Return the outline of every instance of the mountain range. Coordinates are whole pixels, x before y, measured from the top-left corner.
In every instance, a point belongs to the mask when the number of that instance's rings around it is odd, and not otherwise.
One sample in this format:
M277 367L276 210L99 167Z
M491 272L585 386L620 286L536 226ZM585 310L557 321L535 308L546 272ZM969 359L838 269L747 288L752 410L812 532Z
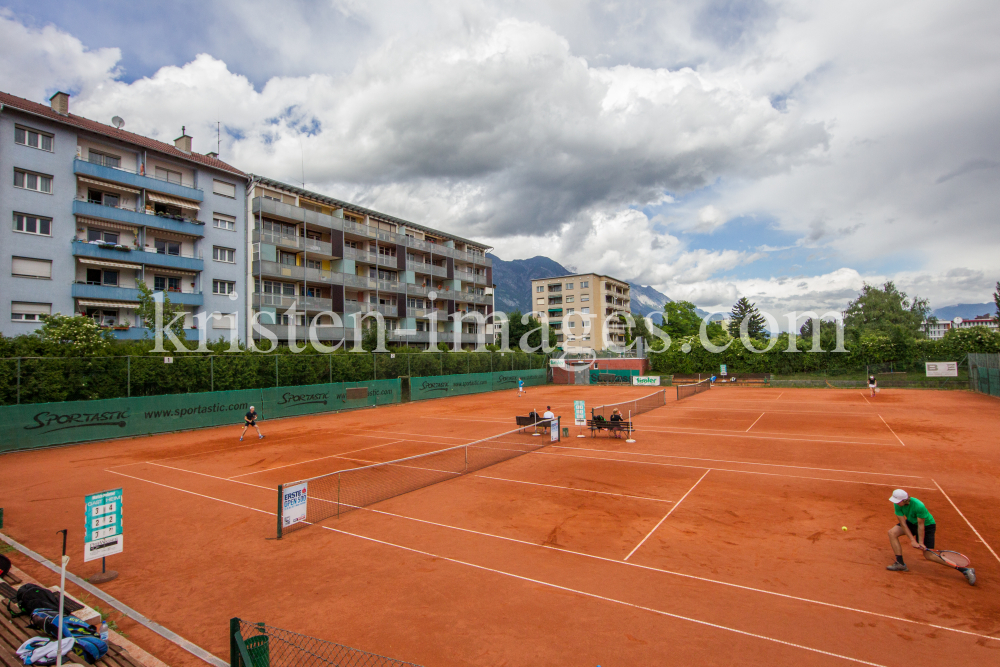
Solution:
M538 256L529 259L505 261L491 254L487 254L493 263L493 282L496 287L494 299L496 309L509 313L518 310L523 313L532 310L531 295L531 280L576 274L581 272L568 269L550 258ZM653 315L655 321L661 321L664 304L671 301L669 297L649 286L630 283L632 313L644 316Z
M935 309L932 314L939 319L937 320L948 321L952 320L956 317L960 317L964 319L973 319L979 316L995 317L997 310L996 304L989 302L978 304L958 304Z

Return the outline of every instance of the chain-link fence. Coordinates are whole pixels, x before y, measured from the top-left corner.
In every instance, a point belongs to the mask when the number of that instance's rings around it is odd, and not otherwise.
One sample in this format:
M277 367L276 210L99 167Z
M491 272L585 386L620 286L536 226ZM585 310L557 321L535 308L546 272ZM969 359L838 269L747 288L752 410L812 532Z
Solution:
M337 353L331 354L271 354L246 352L216 355L87 357L21 357L0 359L0 405L10 405L234 390L415 377L539 369L547 367L547 355L510 352Z
M234 617L230 622L230 667L420 667L413 663L377 655L331 642L272 627L262 623L251 623Z
M1000 354L969 353L967 358L969 370L969 388L973 391L993 396L1000 397Z

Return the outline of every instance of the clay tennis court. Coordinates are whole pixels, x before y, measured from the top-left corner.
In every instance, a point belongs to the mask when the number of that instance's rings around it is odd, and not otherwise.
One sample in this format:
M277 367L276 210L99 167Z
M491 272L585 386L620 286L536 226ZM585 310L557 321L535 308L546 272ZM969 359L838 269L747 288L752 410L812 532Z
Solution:
M6 534L55 561L59 544L55 530L70 527L71 572L86 577L99 571L100 563L82 563L83 495L123 486L125 552L108 560L122 575L102 589L223 659L228 657L228 620L235 616L429 666L455 665L872 664L986 665L1000 661L1000 531L997 439L1000 417L996 398L962 392L886 390L873 400L860 390L721 387L677 402L667 387L667 405L636 417L635 444L606 437L570 437L514 459L275 537L278 483L441 449L512 430L515 416L548 405L570 425L574 398L592 406L645 396L652 388L532 387L524 399L509 391L261 423L266 439L237 442L240 426L10 454L2 459ZM916 550L904 545L908 574L885 571L893 559L885 532L894 525L889 495L899 486L924 501L938 522L937 546L970 555L980 581L973 588L956 572L925 561ZM122 623L134 640L172 665L204 664L134 624ZM15 564L48 581L52 576L15 553Z

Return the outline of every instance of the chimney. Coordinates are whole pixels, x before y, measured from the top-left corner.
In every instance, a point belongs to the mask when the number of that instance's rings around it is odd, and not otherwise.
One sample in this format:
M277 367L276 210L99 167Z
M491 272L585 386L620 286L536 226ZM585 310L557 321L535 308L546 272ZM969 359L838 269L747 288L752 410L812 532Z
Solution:
M50 99L50 103L52 110L62 115L68 116L69 114L68 108L70 95L64 92L56 92Z
M216 152L210 152L206 154L206 157L217 159L219 154Z
M182 135L175 139L175 147L183 152L190 154L192 151L192 138L186 134L186 130L185 126L182 126Z

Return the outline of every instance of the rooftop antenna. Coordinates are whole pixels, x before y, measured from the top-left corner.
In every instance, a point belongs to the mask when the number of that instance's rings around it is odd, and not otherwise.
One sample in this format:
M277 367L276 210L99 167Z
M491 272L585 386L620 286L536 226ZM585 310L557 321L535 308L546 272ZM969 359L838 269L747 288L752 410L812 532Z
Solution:
M117 129L121 129L125 123L124 119L117 115L112 118L112 123Z

